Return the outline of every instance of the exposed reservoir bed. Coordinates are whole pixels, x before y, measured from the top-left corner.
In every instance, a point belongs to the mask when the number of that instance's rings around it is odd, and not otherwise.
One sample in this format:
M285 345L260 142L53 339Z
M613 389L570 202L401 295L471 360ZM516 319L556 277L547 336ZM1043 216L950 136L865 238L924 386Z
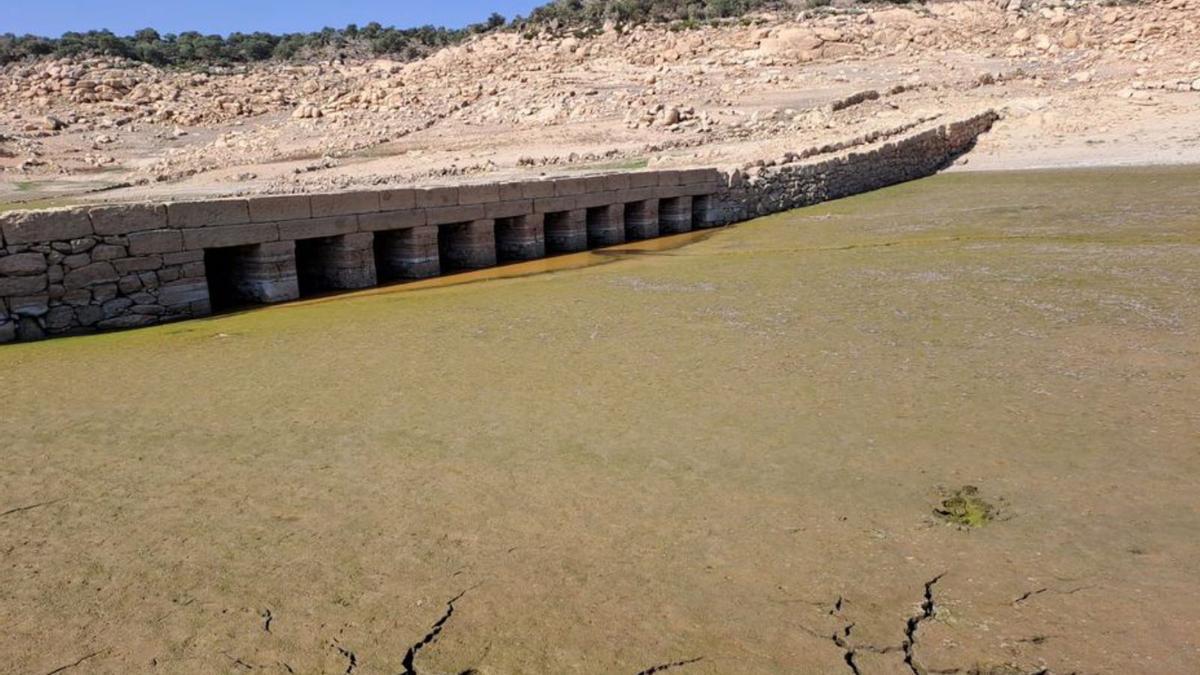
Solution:
M852 672L897 672L1010 665L1017 672L1194 672L1199 668L1200 490L1200 168L947 174L727 228L681 248L603 257L614 263L440 288L397 287L136 331L7 346L0 353L5 385L0 499L0 655L13 672L48 672L82 659L89 672L311 672L420 673L637 672L675 662L680 673Z

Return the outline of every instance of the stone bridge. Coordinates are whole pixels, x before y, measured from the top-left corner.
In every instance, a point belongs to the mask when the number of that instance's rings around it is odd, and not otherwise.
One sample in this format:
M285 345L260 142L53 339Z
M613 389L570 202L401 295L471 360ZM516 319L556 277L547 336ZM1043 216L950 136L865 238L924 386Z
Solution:
M202 316L235 307L288 301L311 295L428 277L712 227L860 192L931 174L968 149L997 117L990 111L952 124L935 127L873 148L820 160L764 168L753 175L707 169L626 172L502 183L155 203L113 204L0 214L0 342L141 326Z

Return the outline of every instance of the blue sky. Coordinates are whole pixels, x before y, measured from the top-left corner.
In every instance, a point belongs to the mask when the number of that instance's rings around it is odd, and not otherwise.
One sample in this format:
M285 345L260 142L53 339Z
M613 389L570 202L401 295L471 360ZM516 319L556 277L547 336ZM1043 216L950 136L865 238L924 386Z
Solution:
M64 32L107 28L119 34L128 34L140 28L151 27L165 33L189 30L225 34L236 31L299 32L318 30L326 26L342 27L350 23L364 25L372 21L402 27L430 24L458 27L484 20L493 10L509 18L517 14L527 15L532 8L549 0L443 0L432 2L416 2L409 0L0 0L0 33L35 34L56 37Z

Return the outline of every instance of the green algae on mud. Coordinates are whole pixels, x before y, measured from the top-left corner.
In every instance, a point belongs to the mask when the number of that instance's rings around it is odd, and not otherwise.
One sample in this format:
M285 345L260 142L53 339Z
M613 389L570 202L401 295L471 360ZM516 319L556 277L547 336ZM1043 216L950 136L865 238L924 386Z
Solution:
M680 673L842 672L845 653L828 636L853 621L851 644L896 647L928 581L944 572L912 653L926 671L1002 663L1067 672L1195 672L1200 615L1191 600L1200 571L1196 400L1200 400L1200 169L946 175L727 228L681 248L589 257L572 269L440 287L395 287L142 330L4 347L0 357L6 388L0 510L48 503L0 518L0 651L17 672L50 672L76 651L100 671L228 671L233 661L305 672L344 672L350 650L364 671L394 671L463 590L436 643L421 650L418 666L431 672L630 672L703 656ZM1021 516L971 534L931 525L930 493L938 485L974 485L1018 503ZM902 668L903 652L862 649L860 662Z
M993 521L999 515L996 507L979 496L979 489L975 486L967 485L948 493L934 510L936 515L949 523L966 528L979 528Z

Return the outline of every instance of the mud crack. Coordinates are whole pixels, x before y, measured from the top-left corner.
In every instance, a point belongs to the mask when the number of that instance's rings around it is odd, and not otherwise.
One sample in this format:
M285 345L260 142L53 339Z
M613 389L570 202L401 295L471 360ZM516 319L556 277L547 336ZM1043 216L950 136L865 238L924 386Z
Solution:
M231 661L233 665L246 670L252 670L256 667L240 658L224 652L220 652L223 656Z
M264 609L261 615L264 621L263 628L264 632L271 633L271 625L273 621L273 615L270 609Z
M1028 591L1017 598L1013 600L1012 604L1016 605L1021 603L1036 595L1038 595L1046 592L1050 589L1044 587L1034 590Z
M79 666L91 659L101 655L107 653L108 649L101 650L91 653L80 658L75 662L53 669L44 675L55 675Z
M1087 589L1092 588L1092 586L1086 585L1067 589L1058 589L1047 587L1043 587L1026 592L1012 601L1012 605L1017 606L1037 596L1047 593L1051 593L1061 595L1071 595Z
M344 671L345 675L351 675L358 665L358 661L356 653L350 650L342 648L340 645L335 644L334 646L342 656L348 659L347 669Z
M799 626L803 631L813 637L828 639L842 652L842 658L853 675L862 675L857 659L862 654L866 653L882 655L902 653L904 664L913 675L984 675L1003 672L1015 675L1025 675L1026 671L1007 666L1000 670L977 666L968 668L926 669L916 660L915 653L920 628L923 623L935 617L938 609L934 593L936 585L949 572L943 572L924 584L924 592L919 612L905 620L904 641L898 645L881 646L867 643L858 643L852 637L857 624L842 616L842 610L847 601L840 595L826 614L843 619L845 623L831 635L827 633L823 636L805 626ZM1044 592L1070 593L1082 590L1087 586L1069 590L1037 589L1029 592L1016 600L1014 604ZM1056 636L1036 635L1019 641L1039 645ZM1047 667L1032 671L1027 675L1051 675Z
M444 627L452 616L455 610L454 604L465 595L466 590L448 601L446 611L432 626L430 630L421 640L409 647L402 662L404 669L402 675L418 675L415 666L415 658L422 649L433 644L437 639Z
M672 669L689 665L702 661L704 656L657 665L638 672L637 675L650 675Z
M922 623L934 617L936 613L936 605L934 597L934 587L947 573L943 572L924 584L924 596L920 609L920 613L908 619L905 628L905 639L901 646L904 653L904 662L914 675L925 675L924 670L915 660L915 650L918 631Z
M51 505L63 500L61 498L19 507L12 508L6 511L0 512L0 517L16 514Z
M898 652L902 650L902 646L886 646L882 647L870 644L855 644L850 641L851 635L856 625L855 623L849 623L842 628L834 632L831 638L835 645L844 651L843 658L854 675L862 675L856 661L859 652L867 652L882 655Z
M843 658L853 675L861 675L861 672L856 663L857 649L849 644L848 639L855 625L852 623L833 633L832 640L836 646L844 651ZM841 603L841 599L839 596L838 603L839 608Z
M830 615L835 615L838 613L840 613L844 605L844 597L839 595L836 600L829 612Z

